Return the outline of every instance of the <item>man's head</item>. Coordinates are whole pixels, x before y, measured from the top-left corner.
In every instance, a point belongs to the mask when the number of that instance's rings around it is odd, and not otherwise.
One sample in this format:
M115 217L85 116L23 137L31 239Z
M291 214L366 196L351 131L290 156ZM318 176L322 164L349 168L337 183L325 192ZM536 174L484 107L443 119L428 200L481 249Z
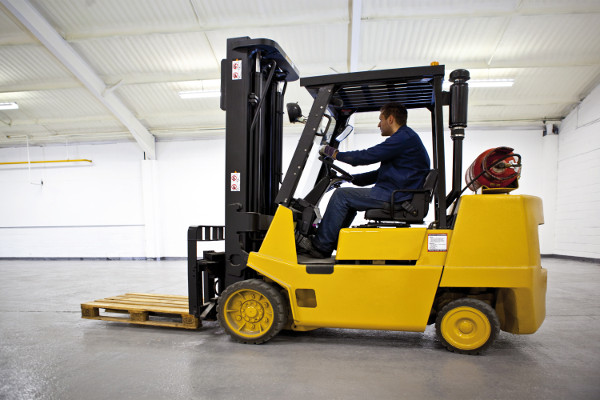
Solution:
M406 125L407 119L407 110L401 103L387 103L381 107L378 127L380 128L382 136L391 136L402 126Z

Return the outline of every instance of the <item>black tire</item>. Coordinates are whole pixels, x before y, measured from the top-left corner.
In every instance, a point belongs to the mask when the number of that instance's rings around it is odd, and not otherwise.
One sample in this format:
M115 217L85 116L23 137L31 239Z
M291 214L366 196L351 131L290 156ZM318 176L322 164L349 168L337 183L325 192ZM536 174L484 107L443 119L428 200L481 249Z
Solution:
M219 298L217 310L217 318L222 328L237 342L248 344L260 344L266 342L279 333L287 321L286 303L284 297L277 288L259 279L236 282L225 289Z
M480 300L469 298L463 298L451 302L444 306L437 316L436 321L436 331L438 339L448 350L456 353L474 355L480 354L490 347L497 337L500 330L500 323L497 315L494 309L486 303Z

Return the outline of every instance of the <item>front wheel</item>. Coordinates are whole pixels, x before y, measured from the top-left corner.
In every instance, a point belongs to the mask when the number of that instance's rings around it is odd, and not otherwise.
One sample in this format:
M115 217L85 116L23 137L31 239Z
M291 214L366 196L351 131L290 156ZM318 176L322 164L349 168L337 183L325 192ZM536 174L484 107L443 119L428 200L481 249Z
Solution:
M499 333L500 327L500 322L494 309L486 303L480 300L468 298L463 298L451 302L441 309L436 319L436 330L437 336L440 341L448 350L463 354L480 354L494 342Z
M241 343L258 344L266 342L279 333L286 323L287 317L284 297L276 288L260 279L254 279L237 282L227 287L219 298L217 312L220 325L233 339Z

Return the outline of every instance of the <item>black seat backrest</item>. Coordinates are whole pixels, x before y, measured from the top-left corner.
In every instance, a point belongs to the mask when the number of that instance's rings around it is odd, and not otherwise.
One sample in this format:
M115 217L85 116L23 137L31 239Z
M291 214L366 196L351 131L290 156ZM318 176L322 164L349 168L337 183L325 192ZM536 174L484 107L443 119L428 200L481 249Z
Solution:
M365 218L368 220L381 222L386 221L421 224L428 212L430 202L432 200L438 177L438 170L430 170L425 179L422 189L399 189L393 192L390 202L385 204L384 209L370 209L365 212ZM396 192L410 192L414 193L412 200L408 200L403 202L394 202L394 196Z

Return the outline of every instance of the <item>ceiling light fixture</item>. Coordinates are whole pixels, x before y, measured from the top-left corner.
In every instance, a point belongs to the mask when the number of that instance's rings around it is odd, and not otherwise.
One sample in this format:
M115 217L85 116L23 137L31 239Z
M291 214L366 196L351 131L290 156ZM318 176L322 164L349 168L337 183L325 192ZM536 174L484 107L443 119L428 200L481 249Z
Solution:
M472 80L468 82L470 87L484 87L488 88L499 87L512 87L514 83L514 79L484 79L480 80Z
M186 99L210 98L216 97L220 97L221 93L219 90L201 90L199 91L182 91L178 93L181 99Z
M13 102L4 102L0 103L0 110L11 110L18 109L19 107L17 103Z
M510 78L511 79L472 79L467 82L469 87L474 88L472 87L479 88L491 88L508 87L512 87L514 83L514 79ZM443 88L445 90L449 90L451 83L452 82L444 81Z

